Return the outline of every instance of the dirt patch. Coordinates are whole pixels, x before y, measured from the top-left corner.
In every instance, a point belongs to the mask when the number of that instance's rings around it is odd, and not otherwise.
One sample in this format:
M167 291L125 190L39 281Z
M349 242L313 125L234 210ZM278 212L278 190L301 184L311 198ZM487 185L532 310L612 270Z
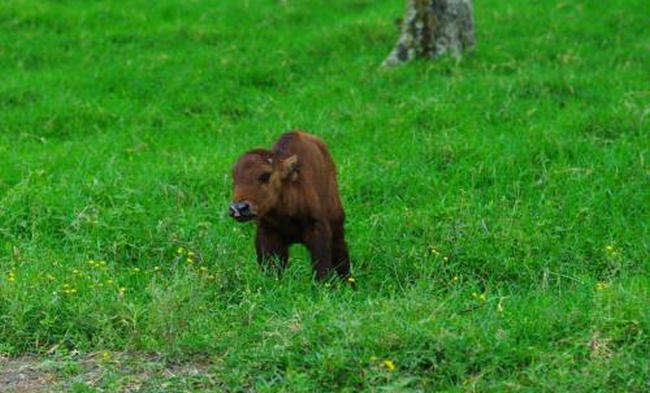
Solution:
M81 355L77 353L65 356L47 356L43 357L27 356L11 359L0 356L0 393L42 393L56 391L69 391L75 384L98 389L107 384L115 391L124 393L136 391L151 383L163 386L174 384L193 386L201 385L214 386L208 371L210 366L209 362L199 361L180 363L169 363L157 355L136 353L101 352Z
M0 356L0 393L32 393L47 392L53 386L57 379L55 374L47 371L45 367L34 358L24 357L11 360Z

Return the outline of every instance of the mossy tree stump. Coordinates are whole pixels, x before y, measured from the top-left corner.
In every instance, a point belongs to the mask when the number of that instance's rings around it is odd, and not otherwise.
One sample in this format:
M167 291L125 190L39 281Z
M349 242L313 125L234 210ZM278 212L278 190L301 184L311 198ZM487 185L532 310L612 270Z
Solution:
M449 53L457 57L461 55L463 51L472 50L475 44L473 8L471 0L408 0L402 24L401 33L395 47L382 64L386 66L396 66L417 57L432 59L444 54Z

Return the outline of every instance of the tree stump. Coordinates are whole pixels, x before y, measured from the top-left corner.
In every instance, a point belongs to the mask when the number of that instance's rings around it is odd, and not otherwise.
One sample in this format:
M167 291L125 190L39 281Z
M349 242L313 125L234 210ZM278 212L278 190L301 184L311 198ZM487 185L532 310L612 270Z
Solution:
M383 63L384 66L396 66L417 57L432 59L444 54L449 53L459 58L463 50L472 50L475 45L473 8L471 0L408 0L401 30L401 34L395 47Z

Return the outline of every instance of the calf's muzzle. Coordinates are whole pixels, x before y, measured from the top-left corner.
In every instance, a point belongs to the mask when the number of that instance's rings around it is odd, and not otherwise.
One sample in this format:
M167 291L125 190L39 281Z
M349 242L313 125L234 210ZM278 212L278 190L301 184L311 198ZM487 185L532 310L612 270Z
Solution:
M230 204L229 208L229 212L230 216L240 221L244 221L253 217L253 215L250 209L250 204L246 201L242 202L235 202Z

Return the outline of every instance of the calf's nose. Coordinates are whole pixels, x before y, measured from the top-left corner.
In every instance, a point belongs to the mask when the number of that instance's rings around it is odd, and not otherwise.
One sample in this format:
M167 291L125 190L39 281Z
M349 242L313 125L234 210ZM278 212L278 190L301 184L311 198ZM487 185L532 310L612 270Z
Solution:
M229 207L229 212L232 217L243 217L251 215L250 208L250 204L247 202L238 202L234 203L231 203Z

